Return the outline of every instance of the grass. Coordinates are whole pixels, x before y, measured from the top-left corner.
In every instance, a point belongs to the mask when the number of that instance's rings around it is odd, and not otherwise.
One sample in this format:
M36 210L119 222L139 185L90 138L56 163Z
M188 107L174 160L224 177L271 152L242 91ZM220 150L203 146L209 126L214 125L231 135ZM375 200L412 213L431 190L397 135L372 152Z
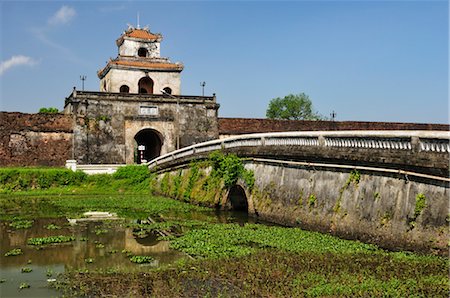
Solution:
M0 168L0 194L5 194L28 195L32 194L36 195L59 194L105 194L122 193L126 192L131 193L149 193L150 188L151 175L146 166L129 165L118 169L113 175L106 174L92 175L89 176L84 173L79 171L75 172L64 168Z
M296 253L269 249L265 249L248 256L190 261L173 267L130 274L117 272L109 274L92 272L83 274L74 272L70 273L58 286L71 296L113 296L126 292L129 296L144 297L310 297L447 297L446 262L439 259L425 263L416 263L387 254L383 255L323 253L308 252Z

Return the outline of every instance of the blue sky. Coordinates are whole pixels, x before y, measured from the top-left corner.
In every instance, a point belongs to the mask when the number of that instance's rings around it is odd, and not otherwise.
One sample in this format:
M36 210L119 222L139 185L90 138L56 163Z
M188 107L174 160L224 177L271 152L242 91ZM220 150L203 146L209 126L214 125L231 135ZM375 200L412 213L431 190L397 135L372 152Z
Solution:
M67 1L0 1L1 19L0 110L28 112L37 112L41 106L63 108L64 100L75 86L81 90L80 75L86 75L85 90L99 91L99 82L96 71L105 66L107 59L118 56L115 41L127 27L127 23L136 25L136 16L139 11L141 26L149 25L151 31L163 34L161 54L175 62L183 62L185 66L182 76L182 95L201 95L200 82L206 81L205 94L209 95L215 92L221 105L219 114L223 117L241 117L264 118L267 105L272 98L303 92L309 95L316 110L327 117L332 110L336 111L338 120L449 123L448 92L448 60L449 10L447 1L214 1L161 1L157 2L129 1Z

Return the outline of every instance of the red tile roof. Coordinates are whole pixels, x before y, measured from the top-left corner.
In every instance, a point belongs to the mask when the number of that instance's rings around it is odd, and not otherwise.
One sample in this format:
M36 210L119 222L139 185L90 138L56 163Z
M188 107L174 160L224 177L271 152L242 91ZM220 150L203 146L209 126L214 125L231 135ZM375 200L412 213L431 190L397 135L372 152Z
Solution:
M156 41L160 36L152 33L147 30L143 29L132 29L132 30L125 32L125 34L124 35L129 37L141 39Z
M128 61L119 60L115 61L110 61L110 64L121 65L126 66L137 67L153 69L158 69L177 70L181 70L183 69L183 65L174 63L164 63L145 61Z
M103 77L113 65L135 68L146 69L146 70L175 71L181 72L184 67L182 64L178 63L161 62L143 61L136 61L114 60L110 60L105 67L98 72L99 79Z

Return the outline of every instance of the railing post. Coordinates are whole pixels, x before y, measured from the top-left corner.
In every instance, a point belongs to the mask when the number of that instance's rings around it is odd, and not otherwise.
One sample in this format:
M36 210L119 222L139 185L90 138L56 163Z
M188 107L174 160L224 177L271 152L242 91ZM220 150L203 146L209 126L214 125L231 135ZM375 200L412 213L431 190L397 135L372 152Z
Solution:
M415 136L412 136L411 139L411 148L413 152L419 152L420 150L420 141L419 137Z
M319 135L318 138L318 145L321 147L325 147L326 142L325 141L325 137L323 135Z

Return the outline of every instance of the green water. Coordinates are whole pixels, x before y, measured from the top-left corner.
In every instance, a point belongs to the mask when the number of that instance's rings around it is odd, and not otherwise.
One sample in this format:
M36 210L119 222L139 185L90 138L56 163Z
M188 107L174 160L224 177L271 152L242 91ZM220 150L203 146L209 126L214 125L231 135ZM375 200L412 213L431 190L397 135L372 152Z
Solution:
M0 232L1 236L0 249L0 297L56 297L60 294L50 286L59 273L74 269L88 272L94 270L134 272L150 267L155 268L188 257L184 253L169 248L169 242L158 240L159 233L153 232L142 232L129 226L144 222L147 214L157 221L162 221L167 218L174 220L193 219L227 223L232 222L244 223L249 221L245 214L223 213L196 208L179 211L181 203L167 199L162 205L161 201L149 196L147 198L151 206L146 209L137 204L134 209L129 206L133 200L142 201L143 197L114 197L106 196L95 196L95 200L86 197L64 196L44 198L4 196L0 198L2 220L0 220ZM114 209L123 215L120 220L96 221L80 221L75 224L70 224L67 218L87 210L96 211L112 211L111 202L120 202L120 204L114 203ZM40 246L28 245L28 239L55 236L74 236L75 240L65 243L51 244ZM144 264L137 264L130 261L132 255L152 257L152 262ZM18 220L28 220L32 226L26 228L18 228L10 225ZM18 248L22 249L22 254L15 256L5 256L5 253ZM30 268L32 272L22 273L22 268ZM28 284L29 288L20 289L22 284ZM104 208L99 207L102 200L106 203ZM132 218L136 212L141 219ZM159 212L151 212L156 208Z

